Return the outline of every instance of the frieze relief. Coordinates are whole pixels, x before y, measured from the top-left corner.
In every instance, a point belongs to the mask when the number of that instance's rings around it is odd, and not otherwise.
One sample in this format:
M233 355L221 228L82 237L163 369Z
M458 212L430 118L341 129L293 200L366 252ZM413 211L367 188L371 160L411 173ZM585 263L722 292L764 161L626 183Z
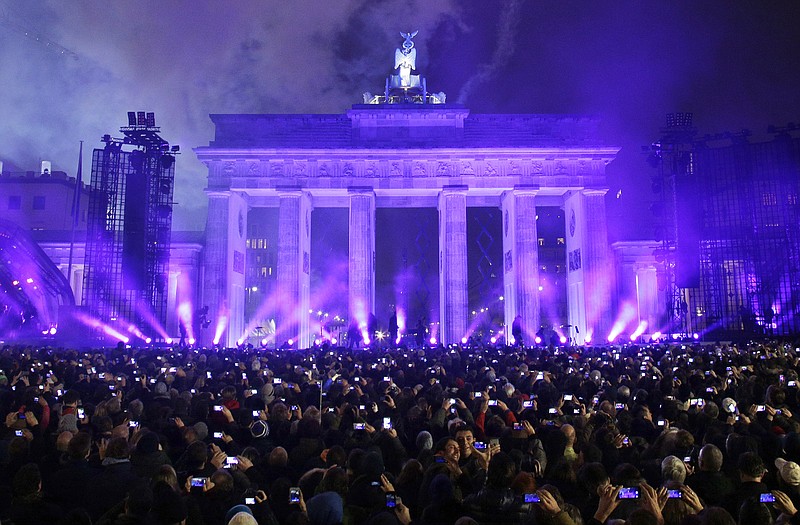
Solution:
M257 161L217 161L211 164L211 178L229 178L238 177L255 179L262 178L396 178L402 177L423 178L445 178L462 176L495 177L557 177L561 178L573 176L590 177L604 174L604 166L602 160L582 159L550 159L546 160L516 159L425 159L409 159L392 160L318 160L314 159L294 160L277 159Z

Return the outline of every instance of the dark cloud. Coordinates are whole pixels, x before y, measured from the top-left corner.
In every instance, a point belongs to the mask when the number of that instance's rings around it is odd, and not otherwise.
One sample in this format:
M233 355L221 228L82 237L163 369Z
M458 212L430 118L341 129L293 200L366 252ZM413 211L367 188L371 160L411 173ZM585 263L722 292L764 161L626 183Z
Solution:
M192 1L78 2L0 0L0 120L0 160L30 170L42 159L52 160L55 168L75 173L79 139L94 148L103 134L116 131L129 110L155 111L165 138L184 148L178 165L176 229L203 227L205 169L194 157L190 148L208 143L213 135L209 112L337 113L360 101L362 92L380 90L392 64L393 49L401 43L399 31L417 30L418 65L434 91L444 90L453 101L461 96L472 112L589 113L602 117L604 140L624 147L609 173L613 189L623 188L623 199L609 201L614 235L627 235L621 211L647 218L645 205L635 206L636 201L650 198L645 165L638 148L654 139L667 111L692 111L702 133L744 128L757 130L799 118L800 4L783 2L769 4L715 0L704 2L589 2L573 0L460 2L456 0L239 1L205 0ZM75 53L77 59L58 54L59 45ZM22 27L41 37L25 36Z

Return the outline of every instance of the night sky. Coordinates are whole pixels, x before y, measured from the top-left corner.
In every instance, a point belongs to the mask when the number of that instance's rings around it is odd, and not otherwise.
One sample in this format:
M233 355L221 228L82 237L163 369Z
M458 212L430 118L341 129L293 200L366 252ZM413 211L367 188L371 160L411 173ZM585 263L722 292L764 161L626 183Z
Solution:
M431 91L443 91L475 112L593 114L602 118L602 141L624 148L609 169L611 239L652 237L646 201L651 200L649 172L640 148L656 139L667 112L691 111L700 134L751 129L756 139L769 125L800 121L800 2L678 1L448 1L444 0L192 1L81 2L0 0L0 157L7 171L37 170L39 160L52 160L54 169L75 173L80 139L91 150L105 132L115 134L131 110L154 111L165 138L183 149L177 171L175 229L203 229L205 218L205 171L190 149L208 143L214 134L208 113L341 113L360 101L363 91L381 91L402 31L417 30L418 72L427 76Z

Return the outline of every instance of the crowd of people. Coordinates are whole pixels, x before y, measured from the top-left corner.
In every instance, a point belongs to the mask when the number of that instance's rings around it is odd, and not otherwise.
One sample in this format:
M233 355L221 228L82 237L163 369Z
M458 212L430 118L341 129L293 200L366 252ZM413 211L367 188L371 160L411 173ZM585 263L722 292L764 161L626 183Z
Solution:
M0 445L0 524L159 524L218 525L275 524L504 524L571 525L611 523L680 525L800 523L800 432L798 384L799 349L785 342L767 341L744 344L667 344L589 347L536 348L480 346L351 350L326 346L305 350L150 348L71 349L6 345L0 352L0 405L7 417Z

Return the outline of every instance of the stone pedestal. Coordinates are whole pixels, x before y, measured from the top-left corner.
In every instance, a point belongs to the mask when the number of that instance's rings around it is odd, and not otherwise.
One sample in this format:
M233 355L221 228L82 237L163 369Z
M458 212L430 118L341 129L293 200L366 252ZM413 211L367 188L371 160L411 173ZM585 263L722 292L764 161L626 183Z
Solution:
M309 325L310 289L310 252L311 202L308 194L297 188L279 189L279 205L277 281L276 316L276 345L280 346L292 339L294 348L307 348L311 345Z
M349 204L349 262L348 267L349 301L349 309L351 318L357 321L362 330L366 330L370 314L375 314L375 308L375 194L373 188L363 188L354 187L348 188Z
M444 344L460 343L467 331L468 292L466 199L468 186L445 186L440 193L438 201L439 221L440 317L439 339Z
M540 326L540 313L538 259L538 242L535 199L538 190L534 187L520 186L503 194L502 201L503 243L503 272L506 333L507 340L511 341L512 324L518 316L523 331L524 343L531 344Z

